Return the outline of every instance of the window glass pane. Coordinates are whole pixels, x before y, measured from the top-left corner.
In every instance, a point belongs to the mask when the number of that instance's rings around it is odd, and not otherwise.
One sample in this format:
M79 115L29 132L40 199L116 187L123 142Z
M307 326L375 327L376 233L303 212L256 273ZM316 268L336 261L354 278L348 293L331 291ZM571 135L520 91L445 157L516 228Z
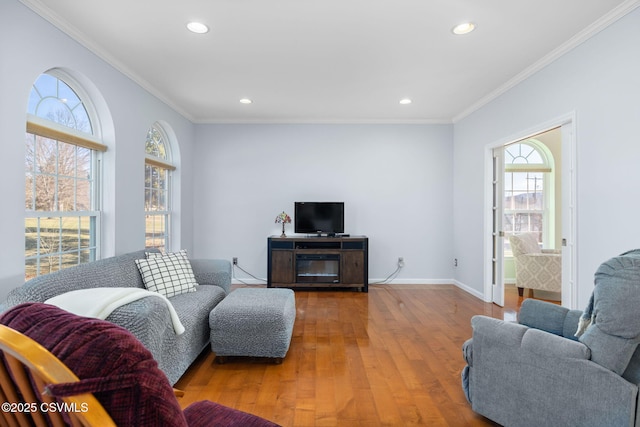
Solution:
M511 144L505 148L505 162L508 164L533 164L537 165L544 164L544 161L541 155L533 146L523 143Z
M83 216L85 217L80 217L79 232L79 237L80 241L79 248L89 248L95 245L95 244L92 238L92 232L93 222L91 217Z
M79 254L79 264L89 262L95 259L95 251L93 250L81 250Z
M42 74L35 82L29 97L28 108L28 113L88 134L93 134L90 120L85 107L75 92L64 82L53 76L46 74Z
M152 177L151 186L154 190L158 189L160 185L158 175L158 168L156 167L152 167ZM155 194L154 197L156 197ZM155 200L154 203L155 205Z
M40 254L44 253L51 254L59 251L61 242L60 223L62 218L41 218L39 224L40 227L38 235L38 247Z
M166 211L167 210L166 201L166 192L163 190L159 189L158 192L158 210L162 211Z
M46 256L40 258L39 261L38 275L42 275L52 273L60 270L60 265L61 261L59 256Z
M38 136L35 136L35 157L34 161L36 166L36 172L41 173L56 173L57 153L57 141Z
M62 219L62 228L60 232L61 236L61 252L68 252L71 250L77 250L79 242L79 218L67 217Z
M157 248L161 250L165 250L166 236L166 227L167 215L163 214L157 215L147 215L145 224L146 228L146 248Z
M155 157L165 160L169 160L167 157L166 147L161 132L153 127L148 131L145 147L146 153Z
M91 185L90 181L86 180L78 180L76 183L76 210L81 211L86 211L91 210L91 197L92 199L91 190Z

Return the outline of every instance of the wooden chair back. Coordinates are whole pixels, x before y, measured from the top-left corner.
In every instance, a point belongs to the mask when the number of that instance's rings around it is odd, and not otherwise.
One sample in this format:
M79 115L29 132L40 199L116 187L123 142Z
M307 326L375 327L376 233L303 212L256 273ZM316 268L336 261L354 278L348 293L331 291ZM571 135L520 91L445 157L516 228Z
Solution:
M0 411L0 425L15 426L69 426L62 413L65 413L72 426L86 426L115 427L113 420L93 394L82 394L58 399L45 394L45 386L49 384L69 383L79 381L78 377L65 365L44 347L30 338L4 325L0 325L0 403L2 407Z

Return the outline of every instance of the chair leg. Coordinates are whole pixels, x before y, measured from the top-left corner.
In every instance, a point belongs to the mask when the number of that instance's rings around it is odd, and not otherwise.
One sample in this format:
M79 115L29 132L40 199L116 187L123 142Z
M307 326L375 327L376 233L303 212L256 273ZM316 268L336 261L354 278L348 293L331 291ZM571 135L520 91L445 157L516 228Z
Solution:
M524 288L520 287L517 287L518 291L518 293L519 297L523 297L523 294Z

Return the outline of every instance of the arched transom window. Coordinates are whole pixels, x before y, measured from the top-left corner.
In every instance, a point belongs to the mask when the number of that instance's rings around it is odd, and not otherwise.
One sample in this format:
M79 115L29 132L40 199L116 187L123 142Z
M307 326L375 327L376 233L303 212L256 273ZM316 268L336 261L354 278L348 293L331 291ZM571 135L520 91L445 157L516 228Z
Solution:
M81 88L70 77L58 70L53 70L41 75L35 82L29 96L27 111L25 171L26 176L25 199L25 279L97 259L100 223L99 198L99 175L100 153L106 150L93 123L98 122L86 98L79 95Z

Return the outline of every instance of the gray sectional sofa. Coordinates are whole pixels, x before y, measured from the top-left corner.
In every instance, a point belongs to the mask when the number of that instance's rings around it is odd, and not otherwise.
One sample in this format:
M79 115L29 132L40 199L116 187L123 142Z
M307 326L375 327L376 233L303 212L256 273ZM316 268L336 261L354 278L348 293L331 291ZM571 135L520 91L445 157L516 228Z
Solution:
M190 260L197 284L195 292L184 293L169 298L185 329L184 333L176 335L167 304L159 297L144 297L115 309L106 319L125 328L134 334L154 356L160 368L167 376L171 384L175 384L191 364L208 344L210 339L209 315L213 308L229 293L231 284L231 262L224 260L196 260ZM144 288L144 284L135 262L136 259L144 259L146 250L142 250L84 264L34 278L10 292L6 300L0 307L0 312L24 302L44 302L51 298L67 292L82 289L104 287L133 287Z

